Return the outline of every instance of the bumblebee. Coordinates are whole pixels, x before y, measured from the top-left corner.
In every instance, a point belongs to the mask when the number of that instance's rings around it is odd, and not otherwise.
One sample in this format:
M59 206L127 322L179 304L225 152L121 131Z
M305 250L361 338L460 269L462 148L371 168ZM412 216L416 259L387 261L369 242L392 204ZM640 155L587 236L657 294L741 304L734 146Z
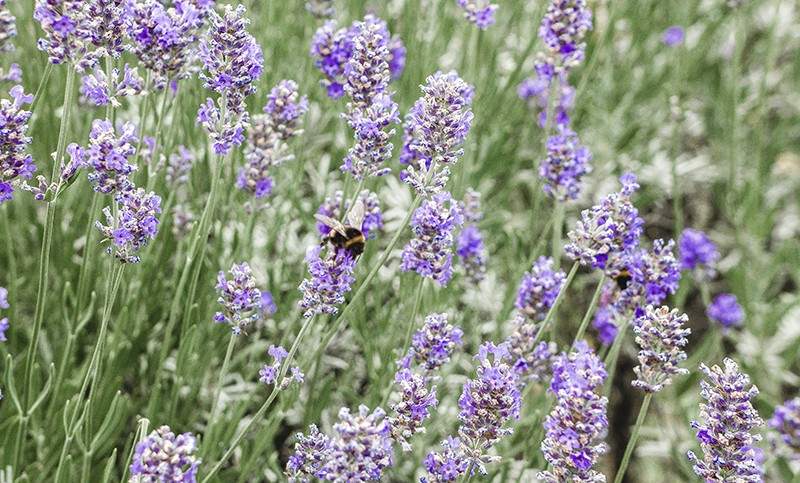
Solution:
M331 228L331 232L327 236L323 238L322 244L329 243L336 248L346 249L353 257L357 257L363 253L366 239L361 229L365 214L365 208L363 202L359 199L348 212L346 216L346 224L321 214L315 214L315 218L323 224Z
M628 286L632 278L630 273L627 268L620 270L619 274L614 277L614 281L615 281L620 290L625 290Z

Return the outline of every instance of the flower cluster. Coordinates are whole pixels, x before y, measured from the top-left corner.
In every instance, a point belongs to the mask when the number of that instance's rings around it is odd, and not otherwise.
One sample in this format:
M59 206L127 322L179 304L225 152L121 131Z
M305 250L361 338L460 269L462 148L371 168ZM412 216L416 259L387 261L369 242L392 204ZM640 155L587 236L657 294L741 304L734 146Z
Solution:
M692 421L692 426L697 432L697 437L703 452L703 459L698 458L693 451L688 451L688 458L692 462L695 473L706 481L761 481L761 468L757 460L755 445L762 437L751 432L764 423L753 406L751 400L758 395L758 389L750 384L749 376L739 371L738 364L726 357L723 369L716 365L710 368L703 364L699 367L709 380L701 380L701 395L707 402L700 405L700 416L705 422Z
M568 233L569 242L565 247L565 252L583 265L603 269L609 277L615 277L624 266L624 256L627 251L637 246L643 229L643 221L630 198L639 186L634 175L629 173L621 176L622 189L606 196L590 209L582 211L581 218L574 229Z
M250 123L244 99L255 92L255 83L262 74L263 66L263 52L254 37L247 32L249 21L245 16L245 8L242 4L236 8L226 4L223 17L213 10L209 11L210 32L200 41L199 54L205 71L200 74L206 88L214 91L220 95L218 108L210 98L199 108L197 120L207 129L216 154L225 156L235 146L241 145L243 138L243 131Z
M483 474L485 474L485 464L498 460L499 457L489 455L488 450L502 437L512 433L512 429L505 426L510 420L519 418L521 399L515 371L511 365L512 361L506 344L496 345L488 341L481 346L475 358L479 362L476 377L465 382L459 401L459 417L460 425L458 433L468 460Z
M380 202L376 193L366 190L362 190L359 194L357 200L360 200L364 208L364 218L360 227L358 227L366 238L373 238L383 227L383 219L380 206ZM343 200L343 191L337 190L332 197L326 197L322 204L318 208L317 213L339 221L343 217L341 207L344 213L349 212L351 200ZM326 237L331 234L333 228L318 220L316 226L321 237Z
M307 251L306 258L310 278L305 278L298 288L304 295L299 305L305 310L304 317L308 318L321 313L335 314L338 310L337 306L344 302L344 294L350 291L352 283L356 280L353 276L356 260L347 250L335 250L331 249L326 252L325 258L321 258L322 247L316 246Z
M448 323L448 317L446 313L434 313L427 316L423 327L412 336L412 344L407 353L398 363L400 367L408 369L413 364L422 368L427 374L431 374L450 360L450 357L456 348L462 345L463 330Z
M791 451L791 459L800 459L800 398L797 397L786 401L781 405L777 406L772 417L768 422L769 426L777 432L783 442Z
M140 188L118 193L115 198L119 208L115 216L108 207L102 209L108 225L104 225L99 221L94 222L97 228L105 238L112 241L113 245L107 248L107 252L113 255L123 263L138 263L140 258L136 253L147 244L149 240L155 238L158 231L159 222L157 217L161 212L161 198L154 193Z
M194 154L187 147L180 145L175 152L170 155L166 170L166 180L168 185L175 187L186 184L189 179L189 174L195 159Z
M531 269L523 275L516 298L515 306L518 311L530 320L537 321L543 320L554 303L563 286L566 276L562 270L554 269L554 262L551 258L542 256L533 265Z
M483 217L480 202L480 193L472 189L468 189L461 205L461 209L466 225L462 230L458 238L456 252L462 261L466 277L471 283L476 284L485 278L486 266L486 252L481 231L476 225Z
M298 434L294 453L287 462L286 474L291 481L310 481L313 477L323 481L343 482L348 481L367 481L380 480L384 469L393 465L390 426L386 420L384 411L379 408L370 413L369 408L361 404L357 415L353 415L348 408L342 408L339 413L339 422L333 425L335 435L330 437L320 432L315 425L310 426L308 436Z
M4 317L0 319L0 342L4 342L7 341L6 332L9 329L10 325L8 318ZM9 307L7 298L8 292L6 288L0 286L0 309L8 309Z
M618 294L618 289L615 282L604 284L602 289L597 309L593 318L592 324L598 334L598 339L600 343L606 346L610 346L613 342L618 332L618 328L615 320L618 314L614 305L614 299Z
M349 27L337 29L336 21L330 20L318 29L313 37L310 52L315 61L315 65L325 77L321 84L326 88L329 97L335 99L342 97L345 93L346 73L347 66L354 51L354 39L362 22L355 22ZM405 65L406 50L401 39L397 36L391 36L384 21L372 15L367 15L363 22L379 27L373 31L382 38L381 43L387 47L388 51L382 54L389 56L382 59L387 62L391 79L396 79L400 77Z
M602 441L608 428L608 422L606 413L607 399L597 394L607 376L604 365L584 341L578 341L572 353L562 354L556 358L553 367L553 377L550 388L558 400L545 421L546 436L541 445L545 458L550 465L550 470L539 473L539 479L549 483L568 481L605 481L602 475L593 468L599 457L607 451L607 445Z
M85 166L91 168L88 178L96 192L107 194L122 193L133 189L133 183L129 176L137 167L129 163L129 159L135 154L138 140L135 134L136 127L131 123L124 124L117 135L110 120L93 120L88 147L81 147L73 143L67 149L75 166Z
M123 43L126 34L125 27L129 20L127 2L126 0L94 0L86 2L87 14L91 24L91 41L96 49L95 55L98 59L104 56L109 56L113 58L119 58L125 49Z
M679 314L677 309L671 310L665 306L658 308L648 305L643 314L634 321L634 331L636 335L636 342L640 348L638 355L639 365L634 370L637 378L631 385L646 392L654 393L659 391L671 383L672 376L683 374L688 374L688 370L678 365L688 357L682 348L688 343L687 336L692 332L685 327L689 317L685 314Z
M540 66L545 65L551 70L548 79L558 75L564 76L584 59L586 45L584 39L587 32L592 29L592 15L585 0L551 0L540 26L539 35L545 46L545 52L540 52L537 62L537 70L544 71Z
M82 77L80 92L84 99L96 106L112 105L116 107L120 105L119 98L135 96L141 94L144 88L144 81L138 73L137 67L132 68L125 63L121 79L119 69L113 69L111 79L106 75L105 71L96 67L92 73Z
M513 366L514 370L517 375L519 385L524 386L531 382L538 382L544 380L550 371L553 359L556 355L557 347L555 343L544 341L534 344L540 329L540 325L524 315L517 313L512 321L513 331L506 341L509 347L509 352L515 360Z
M444 73L438 71L426 79L426 84L421 87L423 95L414 104L406 117L404 128L403 149L399 161L406 166L400 177L420 194L426 195L439 192L443 189L450 175L450 166L454 165L463 154L462 146L471 127L473 116L471 106L474 89L454 72Z
M421 276L431 278L441 286L445 286L449 281L452 275L452 257L453 231L462 224L463 220L457 205L452 199L449 193L443 192L424 202L420 207L416 209L412 217L411 225L414 236L403 249L401 267L401 271L415 271Z
M22 86L17 85L10 90L10 94L13 100L4 99L0 100L0 131L3 135L0 139L0 204L13 198L13 185L18 183L22 179L31 179L36 168L31 156L27 151L32 139L27 134L29 120L32 113L23 109L24 104L30 104L33 100L33 96L25 94Z
M143 441L137 443L130 468L132 481L153 482L171 481L192 482L196 480L196 474L200 461L194 454L197 448L195 436L191 433L174 434L168 426L162 426L151 432Z
M498 6L492 3L488 0L456 0L458 5L464 10L464 15L467 20L476 25L479 29L484 30L495 22L494 16Z
M92 48L93 23L87 9L89 2L82 0L38 0L34 10L34 19L38 21L46 37L38 40L38 48L47 54L50 62L54 64L61 64L65 62L70 62L80 71L93 67L97 62L98 58Z
M6 0L0 0L0 52L5 52L13 50L14 46L12 40L17 34L15 22L15 18L9 10L6 4Z
M190 74L189 68L195 56L195 45L204 22L205 10L190 0L175 0L170 7L159 0L136 0L128 3L130 18L128 25L128 35L132 42L131 50L145 67L153 73L155 87L160 89L171 83L187 78Z
M256 281L251 269L247 263L238 264L234 264L230 270L231 280L226 279L226 275L222 270L218 273L216 289L219 296L217 301L223 307L222 311L214 313L214 322L229 324L234 334L239 335L247 326L261 318L262 312L262 293L256 286Z
M22 83L22 71L18 63L11 63L7 71L0 67L0 82Z
M428 380L423 375L416 373L409 369L400 368L395 375L395 383L399 390L399 400L391 405L392 413L389 422L393 439L399 442L404 451L411 451L412 447L408 440L415 434L426 432L423 423L430 415L430 411L437 406L438 402L436 395L436 386L430 385Z
M546 142L546 157L539 165L539 175L543 180L543 190L549 196L559 201L575 200L579 196L581 187L581 178L591 171L590 163L592 156L588 149L581 145L577 135L566 126L560 133L548 138Z
M308 99L304 96L300 96L296 82L289 80L282 80L271 90L263 113L253 116L248 134L248 140L245 150L246 165L238 172L237 187L252 194L257 198L262 198L271 194L274 182L269 173L271 168L291 159L291 155L287 153L286 141L302 133L301 125L302 119L308 108Z
M714 272L715 266L720 257L719 253L716 246L704 232L692 229L685 229L681 234L679 242L679 246L681 269L686 270L702 270L707 277L713 276Z
M533 77L529 77L522 81L518 87L518 96L539 110L538 123L541 128L546 127L549 101L552 80L548 76L546 68L542 74L536 69ZM553 112L553 124L558 127L567 127L570 122L569 111L573 108L574 102L575 90L565 79L561 77L556 80L558 84L554 104L551 108Z
M630 276L630 280L627 286L622 290L616 303L618 312L623 313L638 309L647 304L656 305L660 304L671 294L676 292L680 278L680 271L678 263L673 253L674 243L671 239L665 243L662 239L657 239L653 243L650 251L643 248L630 249L624 256L625 266Z
M707 309L707 315L710 319L719 323L725 330L740 325L744 318L744 312L735 295L728 293L723 293L716 296Z
M278 378L280 375L282 362L288 357L288 352L281 346L276 346L272 345L267 349L267 354L273 359L272 363L263 365L259 372L259 381L264 384L269 385L273 385L278 383ZM292 382L296 382L301 385L305 377L299 367L295 366L290 369L292 376L285 376L280 382L280 388L285 390Z
M440 452L432 452L427 455L424 461L428 476L421 478L420 483L445 482L450 482L454 481L461 475L465 474L469 466L469 461L465 455L463 446L459 438L450 436L441 443L443 450Z

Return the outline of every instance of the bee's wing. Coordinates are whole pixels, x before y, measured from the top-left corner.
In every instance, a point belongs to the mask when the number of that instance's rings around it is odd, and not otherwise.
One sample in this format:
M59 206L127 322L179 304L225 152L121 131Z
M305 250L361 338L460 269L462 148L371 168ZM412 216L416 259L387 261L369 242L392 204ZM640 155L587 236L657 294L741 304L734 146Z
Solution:
M320 222L328 226L339 233L346 237L346 230L342 223L337 220L331 218L327 216L320 214L314 214L315 218Z
M361 199L358 199L353 206L349 211L347 215L348 224L353 227L361 230L363 221L365 216L365 208L363 203Z

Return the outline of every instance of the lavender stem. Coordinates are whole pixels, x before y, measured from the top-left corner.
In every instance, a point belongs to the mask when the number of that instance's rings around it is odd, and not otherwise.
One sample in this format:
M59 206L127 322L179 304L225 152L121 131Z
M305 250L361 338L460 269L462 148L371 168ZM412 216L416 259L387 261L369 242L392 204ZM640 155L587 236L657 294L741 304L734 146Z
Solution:
M646 393L643 400L639 413L626 447L623 458L621 462L615 478L614 483L621 483L623 479L629 463L631 456L636 444L641 428L646 417L649 406L653 396L653 393Z

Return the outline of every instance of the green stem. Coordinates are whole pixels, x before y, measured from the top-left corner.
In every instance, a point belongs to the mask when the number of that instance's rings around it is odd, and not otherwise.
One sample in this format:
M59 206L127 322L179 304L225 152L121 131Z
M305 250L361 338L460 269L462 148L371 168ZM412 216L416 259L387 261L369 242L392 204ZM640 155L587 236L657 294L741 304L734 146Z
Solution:
M281 384L289 368L292 363L296 352L302 340L305 336L315 317L309 317L305 321L293 343L277 377L276 382L269 396L256 413L235 437L222 457L211 469L202 480L202 483L206 483L219 471L221 467L233 453L243 438L258 421L260 421L264 414L277 396L281 389Z
M607 398L609 396L612 388L615 375L617 362L621 347L626 335L629 322L630 321L626 320L619 326L618 332L610 349L604 360L604 364L608 375L604 389L604 394Z
M128 481L127 476L133 457L137 443L142 440L147 436L149 427L149 420L146 418L140 418L138 424L137 430L134 437L126 462L123 468L123 474L120 483L124 483Z
M559 268L561 264L562 244L562 238L565 213L565 204L557 200L555 202L555 209L552 234L552 238L551 249L555 268Z
M572 267L563 285L540 327L532 346L536 346L541 341L562 301L564 296L576 273L579 266L579 262L575 262Z
M219 407L219 401L225 376L227 373L229 364L236 341L236 334L232 332L229 341L224 359L220 371L217 384L214 392L212 409L210 415L208 432L211 433Z
M420 276L415 294L412 314L408 324L400 356L401 358L405 356L409 349L414 329L416 325L416 321L423 296L424 288L427 278ZM385 394L380 407L385 407L391 394L391 389L394 384L390 384L388 389Z
M573 345L583 338L584 335L596 307L606 279L604 273L603 273L598 283L588 308L583 318L580 326L574 340Z
M621 483L625 474L632 454L642 426L644 422L653 394L654 393L647 393L644 397L638 416L625 450L623 458L621 462L615 478L614 483Z

